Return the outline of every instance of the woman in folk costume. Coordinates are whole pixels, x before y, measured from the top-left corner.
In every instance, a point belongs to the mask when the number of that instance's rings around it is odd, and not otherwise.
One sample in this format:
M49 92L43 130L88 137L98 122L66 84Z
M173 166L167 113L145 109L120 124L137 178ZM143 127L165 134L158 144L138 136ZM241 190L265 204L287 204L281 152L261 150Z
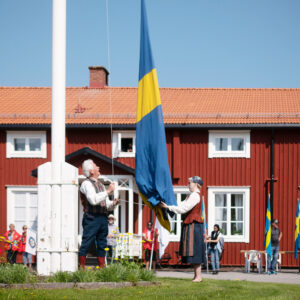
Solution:
M202 203L200 195L200 190L203 184L202 178L195 176L190 178L188 186L191 193L188 197L177 206L168 206L164 203L159 204L163 207L166 208L175 213L180 214L185 214L182 226L179 254L182 258L182 263L189 263L194 265L194 277L193 282L202 282L201 269L201 264L205 264L205 247L203 231L203 221L201 217L201 213Z

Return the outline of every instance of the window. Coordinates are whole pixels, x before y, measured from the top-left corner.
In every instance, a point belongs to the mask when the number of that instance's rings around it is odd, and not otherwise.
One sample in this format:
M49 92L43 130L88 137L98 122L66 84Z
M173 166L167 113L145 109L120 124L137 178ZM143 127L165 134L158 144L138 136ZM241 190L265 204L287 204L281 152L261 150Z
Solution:
M34 230L37 231L37 218L38 200L37 187L7 187L7 228L11 223L15 224L17 232L21 234L22 232L22 227L25 225Z
M113 132L113 142L112 149L113 157L135 157L135 140L136 136L135 131L121 131L119 132Z
M213 229L214 224L219 224L221 230L224 236L225 242L244 242L249 243L249 210L250 206L249 203L250 187L208 187L208 226L209 234Z
M47 157L46 148L46 132L36 131L38 132L32 131L33 132L25 131L7 131L7 138L6 157L9 158L17 157L26 158L30 158L34 157L45 158Z
M250 158L250 131L209 131L209 158L222 157L243 157Z
M181 214L174 214L173 218L169 217L171 228L170 241L180 241L180 237L181 229L182 218ZM186 187L174 187L174 191L177 202L179 204L186 199L186 198L190 193L189 194L189 189Z

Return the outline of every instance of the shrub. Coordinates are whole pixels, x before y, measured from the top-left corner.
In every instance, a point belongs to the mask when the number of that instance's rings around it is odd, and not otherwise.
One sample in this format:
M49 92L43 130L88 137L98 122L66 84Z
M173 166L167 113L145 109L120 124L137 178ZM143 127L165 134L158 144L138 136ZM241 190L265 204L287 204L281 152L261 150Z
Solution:
M48 282L72 282L73 273L64 271L59 271L52 276L47 279Z
M140 280L145 281L154 281L155 277L156 279L154 272L145 270L146 269L141 269L140 272Z
M96 280L95 271L91 270L86 270L80 269L73 273L72 274L70 282L96 282Z
M127 261L123 264L122 262L110 265L103 269L85 270L80 269L74 273L70 272L64 272L60 271L48 277L45 281L48 282L116 282L127 281L131 282L144 281L153 281L155 277L154 273L143 269L140 264L137 264L132 261ZM38 277L30 274L27 268L20 264L11 265L7 264L0 266L0 283L12 284L15 283L34 283L38 281Z
M10 264L0 265L0 283L12 284L17 283L21 283L32 282L32 275L30 275L28 268L20 264L14 264L12 265Z
M125 267L120 264L112 264L114 265L110 265L105 268L95 271L95 276L97 277L97 281L106 282L116 282L125 281L126 275L126 267Z

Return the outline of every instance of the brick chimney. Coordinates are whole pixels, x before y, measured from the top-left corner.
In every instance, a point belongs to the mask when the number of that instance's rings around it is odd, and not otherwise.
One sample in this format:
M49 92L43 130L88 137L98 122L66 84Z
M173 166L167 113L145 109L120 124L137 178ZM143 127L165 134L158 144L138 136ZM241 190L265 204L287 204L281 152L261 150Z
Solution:
M105 67L101 66L90 66L89 69L90 75L89 88L102 88L108 85L108 77L109 73Z

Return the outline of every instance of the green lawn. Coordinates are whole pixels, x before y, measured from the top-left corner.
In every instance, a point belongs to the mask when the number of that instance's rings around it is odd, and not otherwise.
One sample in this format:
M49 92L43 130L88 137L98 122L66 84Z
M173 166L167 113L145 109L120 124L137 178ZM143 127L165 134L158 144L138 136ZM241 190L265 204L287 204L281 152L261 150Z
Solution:
M186 279L174 279L160 278L161 285L148 287L133 287L113 289L83 290L76 289L62 290L32 290L0 289L0 299L83 299L87 300L92 299L175 299L208 299L210 300L219 299L300 299L300 285L289 285L283 284L263 283L240 281L228 281L204 279L203 283L194 283Z

